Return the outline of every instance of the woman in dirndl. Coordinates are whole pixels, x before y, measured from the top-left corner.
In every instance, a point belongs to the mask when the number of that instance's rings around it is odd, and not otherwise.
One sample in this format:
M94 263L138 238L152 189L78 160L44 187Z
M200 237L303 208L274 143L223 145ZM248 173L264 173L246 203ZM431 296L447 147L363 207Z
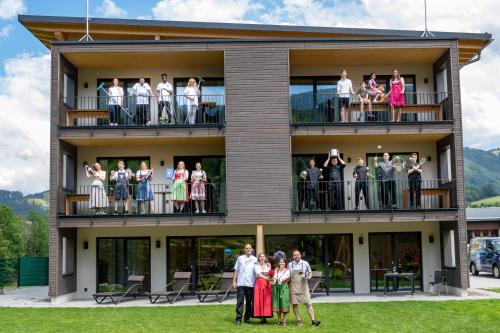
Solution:
M102 170L99 163L95 163L93 171L90 167L85 165L86 175L88 178L92 178L91 188L89 201L89 205L91 209L95 209L97 215L101 215L105 214L105 210L108 206L108 200L106 192L104 186L104 181L106 178L106 172Z
M172 177L173 182L172 195L172 200L177 211L178 212L182 212L184 208L185 203L189 201L189 196L187 180L189 179L189 172L186 170L184 161L179 161L177 168L174 173Z
M390 81L390 100L391 116L391 120L398 122L401 120L401 109L405 104L405 99L404 95L405 91L405 84L404 80L400 75L397 69L394 69L393 76Z
M205 172L202 168L201 162L196 162L196 169L191 174L191 200L193 200L195 205L195 212L199 213L201 208L202 213L206 213L205 208L206 193L205 192L205 185L207 180L207 176Z
M274 271L273 280L272 303L272 307L273 311L277 313L278 320L276 325L287 326L287 322L286 318L289 312L290 304L290 293L288 284L290 277L290 270L287 269L287 263L285 258L280 258Z
M149 202L149 212L150 214L154 213L154 195L152 189L151 182L153 175L153 169L148 169L147 163L143 160L140 164L140 169L136 173L136 179L138 183L137 188L137 192L136 199L138 203L138 209L141 214L145 214L145 201Z
M261 323L264 324L268 322L266 318L270 318L273 316L272 309L272 294L270 281L273 274L271 267L264 253L260 253L258 256L258 263L255 267L255 271L256 281L254 287L254 292L253 309L255 318L261 318Z

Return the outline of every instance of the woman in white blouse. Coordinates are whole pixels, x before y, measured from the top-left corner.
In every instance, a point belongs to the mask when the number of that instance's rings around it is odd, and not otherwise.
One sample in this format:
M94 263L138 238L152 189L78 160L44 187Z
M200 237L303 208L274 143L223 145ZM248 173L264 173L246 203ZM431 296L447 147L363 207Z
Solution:
M105 214L105 210L108 206L108 200L106 192L104 188L104 181L106 178L106 172L102 170L99 163L95 163L93 169L85 165L86 173L87 178L92 178L91 189L90 193L89 204L91 209L95 209L97 215L101 215Z
M187 117L186 121L191 125L195 123L196 119L196 115L198 107L198 99L200 95L199 85L194 78L190 78L187 86L184 91L184 95L187 100Z
M191 198L194 202L195 206L195 212L199 213L201 208L202 213L206 213L205 208L206 193L205 189L205 185L207 181L207 176L205 171L204 171L200 162L196 162L196 170L192 171L191 176Z
M174 173L172 177L173 184L171 197L177 212L182 213L184 209L185 203L189 201L189 196L187 180L189 179L189 171L186 170L184 161L179 161L177 168Z
M351 80L347 78L347 72L344 68L341 71L341 79L337 83L337 92L339 99L340 112L341 116L341 121L344 122L348 120L348 115L350 104L350 96L354 94L353 88Z

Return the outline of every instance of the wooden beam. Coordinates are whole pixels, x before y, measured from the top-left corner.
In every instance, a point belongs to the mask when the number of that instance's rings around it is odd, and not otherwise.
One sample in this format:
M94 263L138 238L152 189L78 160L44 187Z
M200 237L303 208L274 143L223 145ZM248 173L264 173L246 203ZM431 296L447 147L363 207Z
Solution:
M66 36L65 36L64 32L60 31L55 31L54 33L54 37L55 36L57 40L61 41L65 41L66 40Z
M260 224L256 226L257 230L256 231L256 255L259 253L263 253L264 251L264 238L263 225Z

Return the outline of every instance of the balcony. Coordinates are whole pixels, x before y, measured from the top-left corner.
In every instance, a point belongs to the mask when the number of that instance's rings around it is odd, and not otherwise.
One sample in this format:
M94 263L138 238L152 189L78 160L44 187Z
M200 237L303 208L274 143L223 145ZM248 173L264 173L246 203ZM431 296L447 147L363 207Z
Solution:
M65 97L60 101L64 114L62 128L66 129L75 128L166 128L195 128L212 127L223 128L225 121L225 104L224 95L203 95L199 97L198 107L190 109L187 102L187 97L183 95L174 95L167 98L154 96L141 98L133 96L117 97L102 96L98 97Z
M388 213L402 212L407 213L418 213L457 210L456 184L454 180L442 179L423 179L419 185L421 189L421 201L419 206L417 202L410 203L410 185L408 179L398 179L391 183L375 179L371 179L365 182L347 181L332 183L325 181L320 181L315 184L305 180L293 181L292 202L292 213L299 215L308 214L371 213L383 212ZM356 194L359 194L359 203L356 202ZM365 187L367 196L363 194Z
M356 96L349 97L349 107L346 108L347 116L344 121L341 120L339 98L336 93L330 93L303 93L291 94L290 99L290 118L292 126L308 126L345 125L349 126L356 125L366 126L381 125L393 125L399 123L413 124L434 123L451 123L453 119L453 113L451 101L451 94L444 92L409 92L404 94L406 103L400 110L401 114L399 122L392 116L389 98L384 101L371 103L372 111L370 115L368 104L363 105L363 113L361 110L361 106Z
M182 210L176 209L172 200L171 201L172 189L171 184L151 184L154 199L151 204L147 201L137 201L138 189L137 184L130 184L128 190L129 196L127 202L128 212L126 212L123 199L119 201L118 209L116 213L114 211L115 199L115 185L109 185L102 186L82 185L73 189L65 188L60 191L64 196L64 207L60 207L59 217L87 217L104 219L109 218L124 218L141 216L142 217L157 217L162 216L169 217L188 217L221 216L226 214L225 183L221 182L205 183L205 192L206 196L205 205L205 214L200 207L200 213L196 213L194 201L187 202ZM189 185L189 193L191 193L191 186ZM91 208L95 206L103 208Z

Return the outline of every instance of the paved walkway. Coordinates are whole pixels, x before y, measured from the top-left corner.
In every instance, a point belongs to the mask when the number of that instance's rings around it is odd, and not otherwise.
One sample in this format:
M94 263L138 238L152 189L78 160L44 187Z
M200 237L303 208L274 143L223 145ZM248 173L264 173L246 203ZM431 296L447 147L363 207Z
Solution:
M495 279L491 273L481 273L477 276L469 275L470 279L470 287L472 288L481 289L500 288L500 279Z
M380 293L362 295L344 294L332 296L317 295L313 296L313 303L339 303L362 302L380 302L403 301L438 301L453 300L457 301L468 300L491 299L500 299L500 293L489 292L479 289L470 289L469 296L464 297L452 296L431 296L426 293L416 293L413 297L408 293L394 293L385 297ZM6 291L4 295L0 295L0 307L56 307L49 302L47 295L48 291L48 287L32 287L28 288L22 288L10 291ZM183 306L206 305L220 305L214 298L203 303L199 303L197 298L193 297L187 297L171 305L164 301L152 305L147 298L128 299L115 306L111 303L98 305L92 300L73 300L57 305L57 307L120 307L139 306L143 307L148 306ZM232 296L221 304L235 304L235 297Z

